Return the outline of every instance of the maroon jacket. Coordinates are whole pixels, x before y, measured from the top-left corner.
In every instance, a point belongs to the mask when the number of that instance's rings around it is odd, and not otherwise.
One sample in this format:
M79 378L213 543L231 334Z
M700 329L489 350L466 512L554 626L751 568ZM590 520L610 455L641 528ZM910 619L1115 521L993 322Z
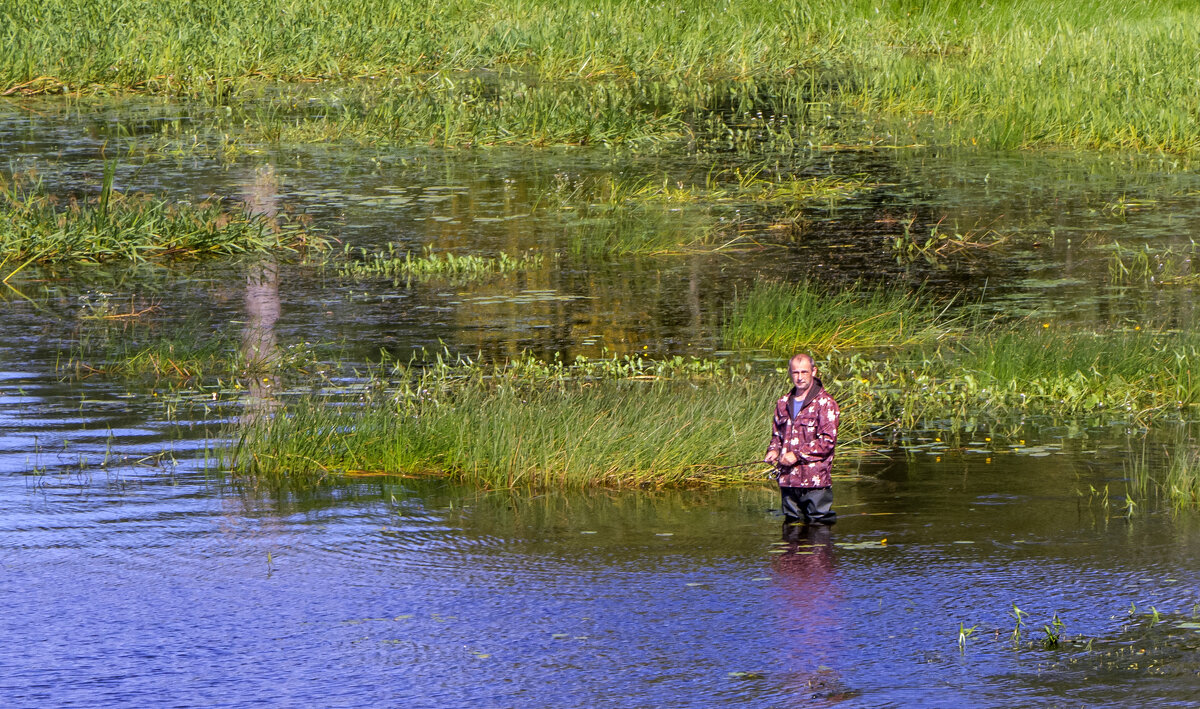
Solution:
M768 451L776 451L781 458L785 451L792 451L799 459L794 466L785 466L777 462L779 473L778 483L782 487L818 488L831 486L831 470L837 438L840 413L839 405L825 390L819 379L815 379L804 399L798 415L794 419L791 414L794 391L778 400L773 418L773 430Z

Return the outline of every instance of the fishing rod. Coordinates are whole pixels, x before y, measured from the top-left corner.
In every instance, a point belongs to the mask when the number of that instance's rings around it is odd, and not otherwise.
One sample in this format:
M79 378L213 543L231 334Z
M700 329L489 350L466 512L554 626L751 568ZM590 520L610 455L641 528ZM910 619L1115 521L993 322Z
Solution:
M839 442L839 445L846 445L860 442L864 439L900 423L900 419L897 418L852 440L843 442Z
M844 442L839 442L839 445L847 445L860 442L864 439L900 423L900 419L897 418L862 435L855 439ZM708 467L704 468L705 472L714 472L734 469L766 464L765 461L759 460L747 462L716 467Z

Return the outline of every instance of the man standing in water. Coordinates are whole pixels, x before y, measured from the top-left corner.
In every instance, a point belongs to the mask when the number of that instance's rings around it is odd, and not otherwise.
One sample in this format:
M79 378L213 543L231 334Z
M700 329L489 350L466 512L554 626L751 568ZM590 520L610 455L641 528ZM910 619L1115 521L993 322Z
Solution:
M773 418L773 432L764 462L776 465L782 500L782 507L786 523L834 524L837 514L832 510L831 471L836 443L840 412L838 404L825 390L819 378L816 365L809 354L796 354L788 364L793 388L788 394L778 400Z

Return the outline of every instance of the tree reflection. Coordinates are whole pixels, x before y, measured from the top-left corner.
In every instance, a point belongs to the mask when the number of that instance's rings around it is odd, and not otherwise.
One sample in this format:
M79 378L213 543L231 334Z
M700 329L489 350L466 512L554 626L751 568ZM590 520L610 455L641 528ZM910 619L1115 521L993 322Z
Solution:
M241 347L243 359L250 373L243 422L250 422L274 407L272 392L278 383L273 366L278 358L278 348L275 325L281 314L278 264L272 256L265 256L248 266L244 299L246 315ZM243 188L244 206L250 215L266 218L274 229L279 228L274 219L278 212L278 182L273 165L257 168Z

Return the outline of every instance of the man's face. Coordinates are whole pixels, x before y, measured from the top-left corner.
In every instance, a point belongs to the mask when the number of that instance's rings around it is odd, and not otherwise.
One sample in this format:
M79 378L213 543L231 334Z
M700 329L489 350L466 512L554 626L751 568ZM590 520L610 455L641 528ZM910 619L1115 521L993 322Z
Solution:
M816 369L814 364L804 358L800 358L790 361L790 375L797 395L802 395L806 394L812 384L813 380L816 375Z

